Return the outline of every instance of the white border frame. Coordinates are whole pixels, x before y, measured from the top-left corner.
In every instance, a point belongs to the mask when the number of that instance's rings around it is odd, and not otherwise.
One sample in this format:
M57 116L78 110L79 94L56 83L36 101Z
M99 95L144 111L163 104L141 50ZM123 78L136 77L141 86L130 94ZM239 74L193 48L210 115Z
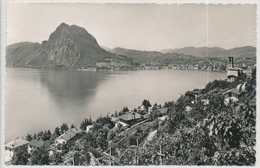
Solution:
M29 166L6 166L4 162L4 153L5 131L5 74L6 76L5 69L5 62L6 34L6 6L7 2L19 2L24 3L28 2L43 3L55 3L53 2L60 3L67 2L74 3L80 2L101 3L160 3L182 3L180 4L187 3L202 3L206 4L210 3L217 4L221 3L225 4L229 3L234 4L242 4L249 3L257 5L256 14L257 15L256 20L256 47L258 50L260 46L258 42L259 37L260 37L258 33L259 29L260 18L257 16L260 16L260 0L130 0L95 0L97 1L91 0L0 0L0 7L1 15L0 19L1 23L0 30L1 34L0 35L1 39L0 56L1 56L0 61L1 72L0 79L1 80L0 87L1 102L0 105L1 110L0 121L1 119L0 126L0 134L1 132L0 141L0 167L6 167L10 168L15 167L23 168ZM259 113L257 116L257 140L256 163L255 167L260 166L259 161L260 157L259 152L259 135L258 131L259 125ZM257 49L257 65L259 65L259 54ZM62 166L47 166L50 167L64 167ZM247 166L239 166L239 168L249 167ZM33 166L42 168L44 166ZM259 97L259 92L257 92L257 97ZM259 104L258 98L256 103ZM179 166L170 166L173 167L181 167ZM183 167L191 167L189 166L180 166ZM166 166L159 166L162 167L168 167ZM200 167L198 166L191 166L194 167ZM216 166L209 166L212 167L218 167ZM260 72L257 70L257 74ZM257 82L259 84L259 78ZM258 104L256 109L258 110ZM221 167L227 167L226 165ZM143 166L137 166L140 167L145 167ZM125 167L130 167L129 165Z

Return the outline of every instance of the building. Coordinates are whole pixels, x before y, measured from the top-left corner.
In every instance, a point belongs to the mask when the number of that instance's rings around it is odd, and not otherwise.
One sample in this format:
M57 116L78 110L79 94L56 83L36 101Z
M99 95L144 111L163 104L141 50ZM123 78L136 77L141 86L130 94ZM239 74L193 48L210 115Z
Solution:
M122 121L118 121L115 123L115 127L118 127L119 125L119 124L126 128L130 127L130 125Z
M93 127L93 125L90 125L86 126L86 133L88 133Z
M80 131L76 128L74 128L67 130L67 131L55 139L55 143L56 145L60 144L64 145L65 144L70 140L74 138Z
M169 109L165 107L165 108L156 109L158 110L159 114L163 115L167 114L168 110Z
M49 150L49 154L50 156L53 155L54 152L62 152L62 150L63 146L67 144L67 142L75 138L77 134L81 132L82 131L80 131L76 128L72 128L68 130L64 133L55 139L55 143L50 146L48 150Z
M133 121L137 120L141 118L141 115L138 113L131 111L129 111L120 116L118 116L119 120L120 121L125 122L123 123L129 124Z
M187 112L190 112L193 108L190 106L186 106L185 108Z
M35 150L43 147L44 143L44 141L40 140L39 141L35 139L32 140L32 141L28 143L28 153L31 153Z
M192 93L193 96L194 94L194 99L193 104L198 102L198 97L201 93L201 91L199 90L194 90Z
M223 93L224 97L224 101L225 105L227 105L231 102L235 102L239 101L239 100L244 94L245 92L246 94L246 83L242 83L244 84L240 84L235 88L228 90L227 91Z
M228 57L228 63L227 74L227 78L231 81L233 81L238 77L243 74L243 70L240 68L238 68L234 67L234 64L233 57Z
M21 147L26 145L30 142L29 141L22 139L18 139L20 138L16 139L12 141L5 144L5 162L7 162L11 161L15 151Z
M48 149L49 156L51 156L56 152L56 148L57 148L55 144L54 144L50 145L50 147Z
M206 99L201 99L201 101L203 104L204 105L209 105L209 99L205 98Z

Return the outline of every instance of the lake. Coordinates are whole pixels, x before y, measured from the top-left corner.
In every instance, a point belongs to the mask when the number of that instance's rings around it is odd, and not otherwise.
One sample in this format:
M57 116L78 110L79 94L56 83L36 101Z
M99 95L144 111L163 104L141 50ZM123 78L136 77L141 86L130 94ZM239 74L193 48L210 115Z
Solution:
M6 140L7 142L17 137L25 137L28 133L32 134L49 129L53 131L55 127L60 125L65 122L69 125L74 124L79 128L81 122L85 118L90 117L95 120L98 116L104 116L108 113L113 113L121 110L125 105L130 109L137 108L145 98L150 100L151 104L155 103L160 104L177 99L179 94L183 94L188 90L192 90L196 88L204 88L207 83L216 79L226 79L226 73L202 71L182 70L165 70L143 71L107 72L94 72L63 70L33 69L25 68L7 68L6 81Z

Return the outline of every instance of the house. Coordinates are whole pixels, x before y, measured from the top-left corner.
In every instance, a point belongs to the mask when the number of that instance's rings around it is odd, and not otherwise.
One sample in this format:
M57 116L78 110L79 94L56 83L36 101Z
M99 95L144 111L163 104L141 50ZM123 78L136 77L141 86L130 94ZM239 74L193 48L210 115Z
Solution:
M57 145L62 144L62 145L66 144L69 140L73 139L77 134L81 132L81 130L80 132L77 128L73 128L68 130L67 131L55 139L55 144Z
M118 116L119 120L120 121L121 121L127 124L130 124L132 121L137 120L141 118L141 115L138 113L131 111L129 111L120 116Z
M223 93L224 97L224 101L225 105L229 105L227 104L230 103L232 100L232 102L236 102L240 100L239 99L245 92L246 94L246 83L242 84L240 84L235 88L228 90L227 91Z
M108 112L107 117L111 118L112 116L113 118L113 114L109 113Z
M88 133L93 127L93 125L90 125L86 126L86 133Z
M235 88L236 89L231 89L223 93L224 97L224 102L226 106L230 101L235 102L237 102L239 100L240 92Z
M201 99L201 101L203 104L204 105L209 105L209 99L205 98L206 99Z
M143 105L142 105L140 109L140 111L147 111L146 107Z
M122 121L119 121L115 123L115 127L118 127L120 123L123 127L129 128L127 127L130 127L130 125Z
M148 114L150 114L154 108L154 106L150 106L152 107L148 107Z
M40 140L39 141L35 139L32 140L32 141L28 143L28 153L31 153L35 150L43 147L44 143L44 141Z
M169 116L165 115L161 117L158 117L159 123L161 123L167 119L168 117Z
M198 90L195 89L192 93L193 96L194 94L194 99L193 103L197 103L198 101L198 96L202 93L200 92L202 91Z
M159 109L156 110L158 110L160 114L164 115L167 114L168 110L168 108L163 108Z
M56 149L57 148L55 144L52 144L48 149L49 156L51 156L55 153Z
M16 139L12 141L5 144L5 162L7 162L11 161L15 151L21 147L26 145L30 142L29 141L22 139L18 139L20 138Z
M117 117L111 117L111 121L115 123L116 122L119 120Z
M190 106L186 106L185 108L187 112L190 112L193 108Z

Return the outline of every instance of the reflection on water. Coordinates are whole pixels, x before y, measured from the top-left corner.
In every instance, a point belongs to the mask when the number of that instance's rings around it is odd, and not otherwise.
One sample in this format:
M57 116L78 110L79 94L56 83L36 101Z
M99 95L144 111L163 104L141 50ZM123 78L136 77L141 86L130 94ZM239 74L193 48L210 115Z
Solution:
M179 93L184 93L188 90L196 88L203 88L207 82L216 79L225 79L225 73L217 73L198 71L145 71L123 72L84 72L61 70L31 69L25 69L21 68L13 69L7 69L6 104L6 140L8 141L18 136L24 136L28 133L36 133L41 130L49 129L53 131L54 127L58 126L65 122L69 124L75 124L79 127L80 122L86 117L90 116L94 119L101 115L105 116L108 112L112 113L117 110L121 110L125 105L131 109L141 105L142 99L149 99L152 104L156 103L163 104L167 101L176 100Z

